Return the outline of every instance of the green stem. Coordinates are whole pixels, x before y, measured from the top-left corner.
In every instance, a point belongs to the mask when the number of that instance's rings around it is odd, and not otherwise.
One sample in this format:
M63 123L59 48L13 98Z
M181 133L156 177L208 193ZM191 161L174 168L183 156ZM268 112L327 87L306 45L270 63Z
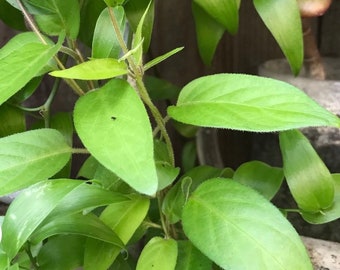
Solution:
M72 151L73 154L90 154L90 153L87 149L83 148L73 148Z
M60 78L56 78L56 79L53 85L51 92L49 96L42 107L42 111L45 123L45 127L47 128L50 127L50 110L52 102L59 88L61 80Z
M25 250L32 264L33 269L38 270L39 268L38 264L37 263L36 258L34 258L31 252L30 247L30 245L29 242Z

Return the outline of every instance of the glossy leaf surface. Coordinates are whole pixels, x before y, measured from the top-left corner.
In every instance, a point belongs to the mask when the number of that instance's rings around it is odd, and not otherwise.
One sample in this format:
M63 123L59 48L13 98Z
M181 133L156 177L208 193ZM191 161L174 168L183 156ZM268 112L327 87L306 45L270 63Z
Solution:
M282 169L277 167L272 167L262 162L258 161L251 161L241 164L237 169L234 174L233 179L237 181L242 184L249 186L256 190L266 198L270 201L278 191L283 181L284 175Z
M126 63L112 58L102 58L98 59L93 59L89 61L80 64L64 70L53 71L49 73L51 75L55 77L60 77L65 78L85 80L95 80L108 79L119 76L124 75L128 73L128 69Z
M157 270L171 270L175 269L177 257L178 250L177 249L177 244L175 240L171 239L165 239L158 237L154 237L147 243L143 250L138 260L136 270L148 270L152 269Z
M199 186L189 199L183 210L182 220L184 232L190 240L198 249L222 268L239 270L249 268L249 261L252 269L306 269L311 270L312 266L305 248L299 236L291 225L284 217L277 208L256 192L250 188L240 184L233 180L219 178L208 180Z
M296 75L298 74L303 62L303 41L301 20L298 6L296 0L254 0L255 7L265 24L272 34L280 46L290 64L293 73Z
M138 191L150 195L157 191L158 180L153 155L153 141L151 128L148 116L144 106L134 89L126 82L122 80L115 79L110 81L100 89L89 93L79 99L76 105L74 115L75 127L82 141L94 157L107 168L114 172L132 187Z
M33 232L46 217L56 206L62 198L81 183L81 181L66 179L61 180L45 181L37 184L22 192L11 204L6 214L2 227L3 236L1 241L3 249L7 254L9 258L13 258L25 242L26 242Z
M286 83L272 79L249 75L237 74L218 74L199 78L186 85L182 90L179 96L176 106L170 106L167 111L171 117L178 121L188 124L207 127L226 128L238 130L267 132L272 131L284 130L309 126L334 126L339 127L340 119L323 108L298 89Z
M280 133L280 145L283 161L283 167L285 176L290 190L299 207L304 211L315 212L321 211L329 207L333 204L334 194L334 182L331 174L306 137L299 130L293 130Z
M21 189L38 182L46 179L52 176L65 166L70 158L72 150L70 146L66 143L62 134L55 130L51 129L39 129L16 134L6 137L0 139L0 194L6 194Z

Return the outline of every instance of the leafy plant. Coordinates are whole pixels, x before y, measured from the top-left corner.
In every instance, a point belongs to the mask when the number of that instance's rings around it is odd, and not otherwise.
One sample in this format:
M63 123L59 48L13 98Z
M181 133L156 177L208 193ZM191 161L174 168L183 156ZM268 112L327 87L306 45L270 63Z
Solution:
M308 255L297 233L281 212L297 211L310 223L323 223L340 217L340 184L338 174L331 175L305 137L296 128L319 125L339 127L340 119L317 104L297 88L276 80L241 74L216 74L195 79L180 90L161 79L146 76L145 71L183 49L175 49L144 64L142 56L147 50L151 37L155 3L146 0L112 1L69 1L7 0L1 7L8 11L0 14L10 26L23 28L23 16L31 30L18 34L0 49L0 117L13 125L1 125L0 154L0 195L22 190L1 220L0 269L119 269L233 269L312 269ZM175 163L172 141L165 127L170 118L175 121L176 128L183 134L192 134L197 130L191 126L225 128L257 132L280 132L280 142L284 163L283 168L276 168L258 161L243 164L234 171L230 168L220 169L207 166L189 166ZM231 32L236 30L237 18L227 22L221 12L235 15L240 1L210 1L193 1L196 23L203 25L211 16ZM52 114L51 108L62 79L78 97L72 114ZM288 40L285 26L268 19L268 8L288 7L288 1L256 1L255 4L261 15L283 42ZM24 101L32 96L44 75L54 77L54 84L45 103L37 108L26 108ZM299 209L277 209L270 201L276 194L285 176ZM87 153L88 157L78 172L78 180L70 177L71 156ZM178 97L177 103L167 107L168 116L163 116L154 104L155 99ZM27 130L24 119L31 114L40 119L44 128ZM287 57L296 65L299 61L289 41L284 46L289 52ZM83 56L77 44L81 41L91 48L90 55ZM74 148L72 143L73 133L77 133L85 148ZM198 40L203 43L212 33L201 32ZM132 247L141 246L138 256L130 255ZM298 18L288 9L288 13L298 22ZM302 32L294 28L295 38ZM157 93L155 89L163 89L165 93Z

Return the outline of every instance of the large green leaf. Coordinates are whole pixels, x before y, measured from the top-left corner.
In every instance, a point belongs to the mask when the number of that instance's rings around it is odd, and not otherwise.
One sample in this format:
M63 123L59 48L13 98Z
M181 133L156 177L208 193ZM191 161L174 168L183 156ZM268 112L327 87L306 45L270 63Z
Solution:
M302 210L312 212L317 212L332 206L334 197L334 182L331 174L306 137L299 130L292 130L290 131L282 132L279 136L282 155L284 172L289 188L294 198L298 205Z
M178 250L177 249L177 242L172 239L165 239L158 237L154 237L147 243L143 250L138 260L136 270L148 270L152 269L157 270L171 270L175 269L177 257Z
M72 150L70 146L66 143L62 134L55 130L51 129L40 129L16 134L6 137L0 139L0 194L3 195L26 187L35 183L46 179L52 176L62 168L67 163L70 158Z
M0 105L27 84L34 76L38 74L51 58L56 54L60 47L60 44L54 46L37 43L27 43L19 48L3 55L1 51L6 50L6 46L0 50Z
M102 12L98 18L94 32L94 36L92 44L92 58L105 58L110 57L115 58L119 58L121 50L120 44L119 43L114 29L111 20L108 8L105 8ZM111 9L115 17L119 24L121 34L124 35L125 28L126 24L126 20L124 10L122 7L119 6Z
M339 127L340 121L338 117L332 114L323 108L298 89L286 83L272 79L249 75L237 74L218 74L199 78L193 81L184 87L181 92L176 106L170 106L167 111L171 117L178 121L193 125L209 127L226 128L240 130L265 132L270 131L285 130L295 128L310 126L334 126Z
M224 269L242 270L251 268L255 270L272 269L288 269L312 270L312 266L305 248L299 236L280 211L264 198L253 190L232 180L221 179L211 179L199 186L189 199L183 210L182 221L184 231L192 243L208 257Z
M100 89L89 93L79 99L76 104L74 114L75 127L81 139L84 144L95 158L106 167L114 172L131 186L139 192L151 195L155 193L157 189L158 182L153 154L153 141L151 128L148 116L144 106L134 89L125 81L119 79L115 79L110 81Z
M204 9L194 2L192 4L192 9L195 21L195 25L197 38L198 47L200 55L203 61L206 65L210 65L214 55L216 49L218 44L224 33L226 28L221 24L217 21L212 18Z
M303 41L301 20L298 6L296 0L254 0L255 7L265 24L275 38L289 62L292 70L295 75L297 75L303 63Z
M58 180L50 180L39 183L23 191L11 204L6 214L2 227L3 236L1 241L3 249L11 260L14 257L21 247L26 242L33 232L52 210L56 207L61 199L81 183L81 181L66 179L62 179Z
M334 180L335 190L334 202L331 207L328 208L322 211L316 212L318 213L313 213L305 211L302 210L301 213L302 217L308 222L314 224L321 224L330 222L340 218L340 174L332 174L333 180Z
M194 3L201 7L201 8L219 23L225 27L231 34L235 34L237 32L238 28L239 15L238 12L239 4L240 0L212 0L208 1L204 0L194 0Z
M179 241L177 242L178 246L178 255L176 267L175 269L178 270L208 270L212 269L212 261L205 256L195 247L194 247L190 241Z
M67 69L54 71L50 72L49 74L56 77L69 78L73 79L88 80L95 80L108 79L119 76L124 75L128 73L128 69L126 63L123 61L119 61L115 59L111 58L102 58L98 59L93 59L77 65Z
M283 181L284 177L282 168L272 167L265 163L258 161L251 161L241 164L237 169L234 174L233 179L237 181L242 184L249 186L256 190L266 198L270 201L278 191Z

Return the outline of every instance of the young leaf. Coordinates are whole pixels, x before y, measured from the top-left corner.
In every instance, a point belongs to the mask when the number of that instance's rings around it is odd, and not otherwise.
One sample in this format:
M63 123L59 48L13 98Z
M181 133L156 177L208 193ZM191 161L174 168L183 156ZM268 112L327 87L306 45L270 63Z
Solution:
M167 53L163 55L159 56L145 64L144 67L145 70L147 70L154 66L158 64L175 54L184 49L184 47L181 47L174 49Z
M0 105L26 85L47 63L57 52L60 48L60 44L54 46L37 43L27 43L18 50L11 51L5 55L1 55L3 50L5 50L6 46L0 50Z
M212 261L202 254L198 249L194 247L190 241L179 241L177 242L178 246L178 255L177 259L176 270L203 270L212 269Z
M218 44L222 37L226 29L222 24L212 18L204 9L194 2L192 2L192 9L195 21L196 32L197 40L198 47L200 55L205 65L210 65L212 60Z
M62 168L67 163L70 158L72 150L63 137L58 131L51 129L40 129L16 134L6 137L0 139L0 194L3 195L21 189L38 182L46 179L52 176Z
M227 128L239 130L265 132L283 130L311 126L331 126L340 127L340 121L338 117L332 114L323 108L301 91L293 86L280 81L256 76L239 74L218 74L199 78L186 85L182 90L179 96L176 106L170 106L167 111L171 117L178 121L189 124L206 127Z
M115 58L119 58L121 50L115 31L113 27L109 13L108 8L107 8L102 11L99 17L96 24L92 45L92 58L106 58L110 57ZM122 7L118 6L112 9L112 13L113 11L115 17L119 24L121 34L124 35L125 28L126 24L126 20L124 10Z
M262 162L258 161L250 161L252 162L247 162L238 167L234 174L233 179L237 181L242 184L249 186L256 190L266 198L270 201L278 191L282 183L284 177L283 170L280 168L270 166Z
M306 137L299 130L292 130L290 131L282 132L279 136L282 155L284 172L289 188L300 209L309 212L319 212L332 206L334 197L334 181L328 169L316 152Z
M133 188L142 193L150 195L156 193L158 180L153 155L153 141L151 128L148 116L144 106L134 89L125 81L119 79L115 79L110 81L98 90L90 92L78 100L75 107L74 115L75 127L83 143L97 160L120 177Z
M330 222L340 218L340 174L332 174L333 179L335 188L335 191L334 202L332 206L326 209L321 212L313 213L301 210L301 215L303 219L310 223L315 224L321 224Z
M251 269L306 269L311 270L312 266L305 248L299 236L288 221L284 217L277 208L256 192L250 188L228 179L211 179L200 185L189 199L188 203L184 206L182 220L184 232L195 246L204 254L224 269L248 269L251 262Z
M175 269L177 257L178 250L177 249L177 242L172 239L165 239L158 237L153 237L147 244L144 248L138 260L136 270L148 270L152 269L159 270L171 270Z
M231 34L235 34L237 32L238 28L239 16L238 12L239 4L240 0L212 0L208 1L202 0L194 0L194 3L201 7L201 8L219 23L228 30Z
M123 61L119 61L115 59L111 58L102 58L100 59L92 59L86 62L77 65L67 69L61 70L53 71L49 73L51 76L58 77L74 79L87 80L95 80L108 79L119 76L124 75L128 73L128 69L126 63Z
M14 257L25 242L26 242L33 232L45 218L54 208L64 196L65 196L82 182L68 179L59 179L61 180L45 181L37 184L23 191L11 204L6 214L2 227L3 236L1 241L3 249L11 260Z
M298 74L303 62L303 41L301 20L298 5L296 0L254 0L254 4L256 9L263 21L278 43L290 64L294 76Z
M38 243L52 236L59 234L72 234L81 235L89 237L103 241L117 246L118 247L123 248L124 245L118 236L99 219L96 215L90 213L86 215L80 214L76 214L56 217L55 219L46 224L38 228L34 231L30 237L30 241L34 244Z
M76 269L83 265L84 249L85 242L86 238L82 236L76 235L61 235L49 239L47 243L42 247L37 257L37 261L39 265L39 270L49 270L72 269Z

